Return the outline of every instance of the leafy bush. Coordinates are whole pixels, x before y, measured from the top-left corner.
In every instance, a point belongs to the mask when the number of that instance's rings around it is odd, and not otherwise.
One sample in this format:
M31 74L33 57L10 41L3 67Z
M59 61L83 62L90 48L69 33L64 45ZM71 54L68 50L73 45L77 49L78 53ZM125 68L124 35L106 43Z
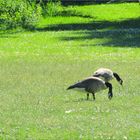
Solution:
M57 0L55 1L51 0L47 0L49 1L46 3L42 1L41 3L42 11L42 15L45 16L56 16L60 14L62 10L63 9L61 4L61 0Z
M24 28L33 28L37 21L40 16L40 7L36 5L35 1L25 0L15 0L17 1L9 0L0 0L0 24L2 29L10 29L15 27L20 26Z

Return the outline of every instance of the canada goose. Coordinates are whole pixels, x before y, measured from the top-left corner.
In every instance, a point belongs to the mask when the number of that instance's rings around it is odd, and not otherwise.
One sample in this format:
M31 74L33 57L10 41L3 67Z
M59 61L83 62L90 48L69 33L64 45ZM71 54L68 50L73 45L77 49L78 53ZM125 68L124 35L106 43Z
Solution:
M106 82L101 79L97 77L89 77L89 78L82 80L82 81L68 87L67 90L72 89L74 89L82 91L87 92L87 101L89 98L89 93L92 93L93 97L93 100L95 100L95 93L101 90L103 90L109 88L108 94L108 98L111 99L113 96L112 89L112 85L110 83Z
M115 77L116 79L120 84L121 86L123 83L123 81L117 73L113 72L112 71L112 70L105 68L102 68L98 69L98 70L94 72L93 76L96 77L104 78L102 79L106 82L107 82L111 80Z

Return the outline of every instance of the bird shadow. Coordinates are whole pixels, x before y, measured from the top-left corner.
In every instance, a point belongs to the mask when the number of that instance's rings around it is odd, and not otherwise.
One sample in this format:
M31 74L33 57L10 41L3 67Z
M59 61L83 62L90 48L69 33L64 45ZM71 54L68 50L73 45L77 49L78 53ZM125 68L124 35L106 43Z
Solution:
M65 103L70 103L71 102L76 103L83 102L87 102L92 101L93 103L93 100L91 99L87 100L86 98L79 98L77 99L76 99L65 101Z

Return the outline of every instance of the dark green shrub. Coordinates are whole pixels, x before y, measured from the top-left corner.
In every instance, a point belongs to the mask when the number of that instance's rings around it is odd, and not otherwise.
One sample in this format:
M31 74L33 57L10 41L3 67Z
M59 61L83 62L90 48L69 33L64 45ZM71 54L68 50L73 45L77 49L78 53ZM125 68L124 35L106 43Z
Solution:
M9 29L14 28L19 26L25 28L33 28L37 21L40 16L40 7L32 0L33 1L25 0L15 0L17 1L11 0L0 0L0 24L2 29Z

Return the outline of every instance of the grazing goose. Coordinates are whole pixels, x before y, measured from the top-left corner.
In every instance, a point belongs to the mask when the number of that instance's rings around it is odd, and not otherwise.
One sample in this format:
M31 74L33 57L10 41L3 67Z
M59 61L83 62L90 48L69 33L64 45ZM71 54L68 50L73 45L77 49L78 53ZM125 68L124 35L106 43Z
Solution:
M116 79L120 84L121 86L123 83L123 81L117 73L113 72L112 71L112 70L105 68L102 68L98 69L98 70L94 72L93 76L96 77L104 78L102 79L106 82L107 82L111 80L115 77Z
M92 93L93 97L93 100L95 100L95 93L101 90L103 90L109 88L108 94L108 98L111 99L113 96L112 89L112 85L110 83L106 82L101 79L97 77L89 77L89 78L82 80L82 81L68 87L67 90L72 89L83 91L85 92L86 90L87 94L87 101L89 98L89 93Z

